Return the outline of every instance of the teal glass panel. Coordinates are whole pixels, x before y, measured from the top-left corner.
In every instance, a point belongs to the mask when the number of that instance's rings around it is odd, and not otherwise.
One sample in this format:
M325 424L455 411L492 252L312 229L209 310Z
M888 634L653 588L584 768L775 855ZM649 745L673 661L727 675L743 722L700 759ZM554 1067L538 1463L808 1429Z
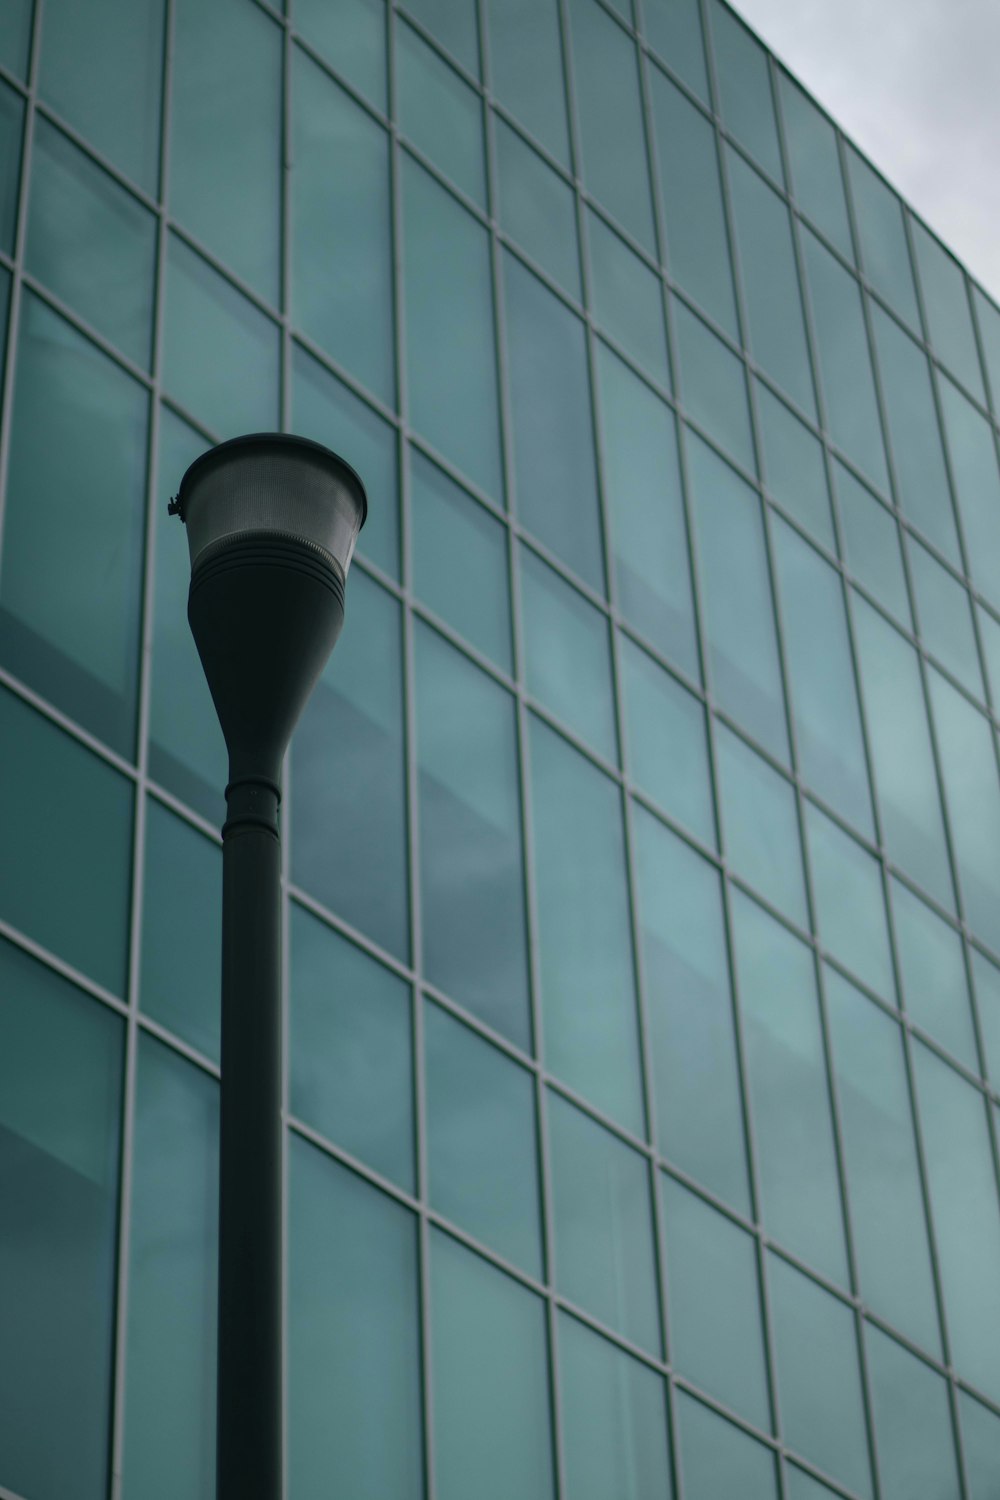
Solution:
M240 0L177 0L174 10L170 143L170 206L172 214L213 253L274 306L278 304L281 212L282 31L260 8Z
M487 1023L526 1050L530 1044L528 977L515 705L512 696L422 622L416 630L416 699L423 962L425 977Z
M942 1496L961 1493L946 1381L877 1328L866 1327L866 1343L880 1475L880 1492L884 1500L938 1500Z
M26 293L22 301L0 578L0 659L4 666L125 756L133 753L137 688L148 403L147 391L40 301Z
M397 431L327 369L297 345L292 346L292 406L294 431L335 450L353 466L364 481L369 504L367 518L358 543L358 552L395 578L399 572L399 511L397 469Z
M633 360L661 385L669 389L670 379L664 322L663 291L661 281L597 214L587 210L587 231L590 256L592 309L596 320Z
M563 1098L549 1090L547 1095L555 1241L556 1280L560 1293L639 1346L658 1356L661 1350L651 1195L647 1160Z
M1000 704L1000 622L981 605L976 604L975 611L988 688L991 694L991 701L994 706Z
M959 264L919 222L910 218L929 338L937 356L976 399L985 404L986 396L977 348L965 277Z
M679 381L683 405L687 415L696 422L746 470L755 472L754 449L748 406L745 367L723 342L677 298L672 298L672 306L680 367Z
M878 861L808 801L805 805L808 844L819 935L824 947L868 986L895 1004L895 989L883 891Z
M802 239L812 307L815 340L829 435L854 465L883 492L888 492L888 474L859 287L854 279L811 233L804 232Z
M220 848L153 798L147 798L146 814L140 994L142 1010L216 1062L220 1059L220 988L222 868Z
M920 624L920 634L925 647L978 699L985 701L983 679L973 625L971 600L965 587L914 539L909 545L908 552Z
M802 410L815 419L815 399L789 215L784 202L745 161L737 152L729 148L726 153L749 334L749 347L758 365Z
M597 344L597 358L605 500L609 515L617 605L624 619L692 677L700 677L693 609L689 550L677 450L676 421L670 409L602 343Z
M897 1023L828 965L825 970L825 987L853 1235L861 1292L867 1306L933 1353L940 1353L940 1336L924 1204L901 1032Z
M157 500L154 510L153 656L151 676L148 753L148 774L219 827L224 822L228 758L219 722L186 617L190 575L190 554L183 526L168 514L168 497L176 493L186 468L207 448L205 440L166 408L160 407Z
M699 6L696 0L645 0L643 11L645 32L648 42L704 103L709 103L709 90Z
M389 154L387 133L298 48L293 59L294 102L292 124L294 166L291 175L291 260L292 316L297 326L390 405L394 398L392 269L390 259Z
M511 254L504 253L504 282L510 406L518 511L522 522L592 587L603 592L602 552L584 325Z
M423 1494L418 1313L417 1238L415 1220L409 1211L292 1133L289 1143L290 1183L288 1271L288 1453L289 1493L296 1500L324 1500L328 1494L394 1496L398 1500L420 1500Z
M649 72L669 268L672 278L729 336L737 337L737 319L714 127L655 66Z
M949 380L942 378L939 382L942 410L954 484L964 530L969 571L976 584L991 599L1000 602L1000 588L997 571L1000 566L1000 479L994 435L987 420L981 416Z
M761 436L766 487L770 494L781 506L830 550L834 550L834 534L831 516L830 500L822 447L810 430L761 381L755 381L755 388L759 427Z
M590 193L606 208L644 249L655 254L655 234L635 43L594 0L570 0L569 10L576 105L580 126L583 178Z
M519 135L499 117L494 116L497 161L499 216L503 231L521 244L537 263L579 302L582 298L577 233L575 197L573 191Z
M295 0L294 23L303 38L327 59L345 79L381 110L385 111L387 99L386 78L386 0L340 0L335 10L323 0Z
M944 828L917 656L912 647L869 605L857 598L853 611L870 745L881 810L884 841L890 858L947 907L954 905Z
M848 569L867 590L908 628L912 621L903 562L899 529L894 515L839 462L834 460L835 485L839 501L844 560Z
M486 7L492 90L497 99L565 166L570 160L558 0L487 0Z
M408 389L411 421L422 434L494 499L501 495L501 472L496 363L488 234L458 202L408 156L403 157L404 256L403 261Z
M990 1500L1000 1475L1000 1416L960 1389L958 1399L969 1500Z
M848 1278L838 1173L814 963L809 949L739 891L733 891L732 908L737 973L751 1095L764 1223L770 1236L844 1286Z
M39 86L41 96L109 160L150 195L156 196L159 173L159 149L164 31L164 0L95 0L84 8L70 0L49 0L43 9ZM25 56L30 5L16 6L25 16L24 42Z
M873 831L871 801L856 684L841 581L834 569L788 526L776 519L772 531L783 621L786 668L790 685L800 773L808 784L842 816L870 836Z
M742 1500L776 1500L778 1493L776 1485L775 1458L770 1450L680 1389L674 1398L685 1500L718 1500L721 1496L739 1495Z
M771 1312L779 1397L785 1441L824 1472L864 1498L873 1494L864 1416L855 1325L852 1310L773 1253L768 1258Z
M767 1431L771 1426L755 1243L749 1234L669 1176L662 1176L666 1231L667 1289L671 1357L673 1368L735 1412Z
M444 1234L432 1228L430 1258L432 1358L434 1389L434 1455L435 1493L439 1500L467 1500L472 1493L484 1500L508 1500L515 1495L526 1500L552 1500L554 1490L545 1307L542 1299Z
M132 783L5 689L0 692L0 826L3 830L4 858L0 865L0 916L120 997L125 994L132 827Z
M13 0L12 4L6 6L0 20L0 64L24 81L27 77L33 12L33 0Z
M1000 1092L1000 970L974 948L970 948L973 979L981 1031L986 1056L987 1072L996 1092Z
M543 1276L533 1075L429 1001L424 1006L424 1026L429 1194L431 1206L483 1243L539 1279Z
M671 1500L673 1493L670 1475L664 1384L659 1375L567 1314L559 1312L559 1377L566 1494L574 1500L604 1500L612 1494L620 1500Z
M511 673L511 626L506 529L490 513L415 449L410 450L411 555L414 591L432 610L504 670Z
M760 502L754 491L697 436L689 434L687 443L703 589L703 607L714 694L719 705L741 723L772 753L783 759L788 755L783 696Z
M978 1072L979 1066L961 936L898 880L892 880L892 895L897 943L902 979L904 1008L912 1019L969 1068Z
M723 832L726 850L733 872L756 888L767 900L803 928L809 925L794 787L720 721L715 730Z
M1000 1396L1000 1351L994 1333L1000 1318L1000 1214L984 1097L927 1048L917 1044L914 1049L917 1089L939 1264L954 1368L996 1402Z
M898 497L902 510L952 562L958 563L958 543L928 363L921 350L885 312L873 305L872 320L881 373L887 419L892 446Z
M482 106L479 96L411 27L400 21L395 30L397 116L400 129L416 147L480 207L485 207L486 188ZM452 6L453 14L462 14L462 6ZM474 23L474 9L467 9Z
M170 235L167 259L167 285L165 319L164 386L193 416L211 429L219 440L258 430L274 430L278 424L278 377L280 353L280 329L180 239Z
M214 1500L216 1477L216 1360L219 1083L140 1031L132 1164L125 1424L123 1493L127 1500L169 1500L180 1493L192 1500Z
M290 1112L366 1165L412 1192L414 1184L414 1098L410 992L405 982L294 902L290 914Z
M940 754L948 816L966 920L994 949L1000 948L1000 785L998 781L995 735L987 719L935 671L929 671L931 702Z
M519 551L520 586L526 661L527 691L610 762L618 761L608 619L526 547Z
M970 283L979 335L980 346L985 366L994 417L1000 410L1000 309L976 286Z
M625 635L619 635L619 650L625 702L629 773L638 788L661 805L674 818L691 829L706 845L717 845L710 781L706 719L703 704Z
M798 205L833 245L849 260L853 258L852 242L835 129L832 124L788 74L779 71L779 90L793 190Z
M904 224L902 203L881 176L848 144L846 148L846 158L859 235L862 265L868 280L875 290L914 330L920 331L920 320L912 269Z
M136 363L148 368L152 328L155 219L144 207L44 118L38 120L34 137L26 269Z
M479 76L479 50L476 0L407 0L407 9L468 71ZM399 30L397 30L397 46L399 43Z
M750 1213L739 1076L720 879L716 869L643 809L635 807L634 817L640 932L659 1150L673 1163L743 1213Z
M24 113L24 104L19 95L5 85L0 84L0 252L13 255L16 226L21 160L21 147Z
M728 7L715 0L711 0L709 7L722 116L726 126L762 167L779 183L784 182L767 54L764 48Z
M344 631L307 705L292 742L291 869L293 881L398 957L406 957L409 947L400 611L395 601L357 569L351 575Z
M108 1490L113 1359L119 1148L124 1029L120 1018L11 945L0 943L0 1278L0 1344L5 1352L0 1379L0 1482L11 1491L45 1500L72 1495L84 1500L102 1500Z
M618 787L534 716L530 722L532 803L541 995L547 1068L635 1134L643 1134L638 1039L621 805Z
M786 1464L784 1471L786 1500L828 1500L836 1493L802 1470L791 1464Z

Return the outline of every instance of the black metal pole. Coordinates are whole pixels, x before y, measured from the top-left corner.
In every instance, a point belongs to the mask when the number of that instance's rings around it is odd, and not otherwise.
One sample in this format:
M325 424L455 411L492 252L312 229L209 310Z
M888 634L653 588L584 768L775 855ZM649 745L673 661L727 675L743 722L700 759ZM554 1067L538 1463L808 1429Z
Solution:
M243 779L226 787L228 815L223 831L222 1022L219 1252L217 1500L280 1500L282 1489L282 1409L281 1342L282 1325L281 1204L282 1150L281 1095L282 1063L280 1000L280 848L277 816L280 792L271 781Z

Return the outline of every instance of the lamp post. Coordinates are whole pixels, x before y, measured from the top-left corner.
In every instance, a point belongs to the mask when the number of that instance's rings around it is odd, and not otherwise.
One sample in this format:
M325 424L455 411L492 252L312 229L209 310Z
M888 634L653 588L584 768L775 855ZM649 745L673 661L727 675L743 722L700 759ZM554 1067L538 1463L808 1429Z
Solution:
M219 1251L217 1500L280 1500L282 1490L281 1361L282 1306L281 1197L280 853L278 815L281 765L293 728L341 630L347 569L368 508L363 485L351 467L328 449L305 439L265 432L234 439L205 452L187 470L169 510L186 524L192 564L188 618L228 748L227 818L223 827L222 1017Z

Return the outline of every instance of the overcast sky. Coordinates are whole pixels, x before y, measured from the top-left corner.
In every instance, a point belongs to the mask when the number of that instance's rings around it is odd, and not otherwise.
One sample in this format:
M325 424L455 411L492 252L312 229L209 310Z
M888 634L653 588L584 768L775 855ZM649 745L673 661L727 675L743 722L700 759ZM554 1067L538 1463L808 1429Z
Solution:
M731 0L765 42L812 93L993 296L1000 302L1000 0Z

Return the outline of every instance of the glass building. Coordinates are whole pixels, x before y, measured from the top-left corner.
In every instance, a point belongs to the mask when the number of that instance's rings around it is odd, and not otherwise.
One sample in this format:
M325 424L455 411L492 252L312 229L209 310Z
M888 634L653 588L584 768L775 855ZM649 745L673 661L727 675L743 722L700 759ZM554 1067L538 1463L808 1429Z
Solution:
M292 742L283 807L287 1008L287 1443L289 1500L996 1500L1000 1492L1000 794L996 731L1000 706L1000 311L720 0L288 0L6 0L0 14L0 294L4 326L0 540L0 1494L14 1500L212 1500L222 743L185 620L188 548L166 505L188 463L215 440L280 427L334 446L364 475L372 509L350 580L346 630Z

